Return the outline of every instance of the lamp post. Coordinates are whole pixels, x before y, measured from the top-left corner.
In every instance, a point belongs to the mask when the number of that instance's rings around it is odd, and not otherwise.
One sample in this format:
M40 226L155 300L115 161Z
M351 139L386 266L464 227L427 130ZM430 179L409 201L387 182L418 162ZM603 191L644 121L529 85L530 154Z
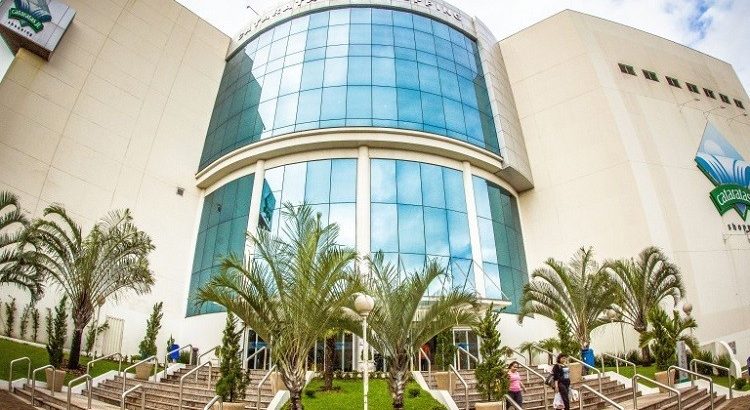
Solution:
M367 319L374 306L374 300L371 296L361 293L355 298L354 305L355 309L362 318L363 336L363 343L365 364L363 367L363 398L364 410L368 409L369 374L369 349L367 341Z

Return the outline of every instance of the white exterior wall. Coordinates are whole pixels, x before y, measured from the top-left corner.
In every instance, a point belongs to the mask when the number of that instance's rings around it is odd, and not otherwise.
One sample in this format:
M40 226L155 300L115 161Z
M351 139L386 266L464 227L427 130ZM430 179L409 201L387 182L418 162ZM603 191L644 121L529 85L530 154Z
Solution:
M157 344L161 355L171 333L181 345L189 342L179 337L185 312L184 305L203 192L195 186L195 174L223 69L229 38L173 0L126 1L122 0L66 0L78 13L51 60L47 62L23 50L18 53L0 85L0 188L17 194L25 211L32 217L39 217L48 204L59 201L87 231L97 219L113 209L130 207L138 227L150 234L156 247L149 260L157 281L149 295L128 294L118 302L112 300L103 307L102 314L124 319L123 353L134 354L141 339L146 320L154 303L164 300L164 317ZM43 320L44 307L55 305L59 299L57 289L50 287L40 305ZM8 293L21 294L15 289L1 288L4 302ZM27 302L25 296L19 296L19 308ZM183 197L176 194L177 186L185 189ZM46 338L42 325L40 339Z
M720 92L748 104L748 96L730 65L696 51L630 27L566 10L500 42L516 101L536 187L521 194L522 224L529 268L539 267L547 257L566 260L581 246L593 246L599 260L634 256L647 245L660 246L681 269L687 292L686 300L694 305L693 315L700 325L695 334L702 342L717 339L736 342L740 359L750 355L750 242L746 236L728 236L727 224L742 222L734 210L720 217L708 196L714 185L698 169L694 160L707 120L711 121L745 158L750 158L750 124L743 110L717 99ZM594 339L594 347L611 351L621 350L610 332ZM637 77L619 72L618 62L635 66ZM641 68L657 72L660 82L645 80ZM683 89L668 86L665 75L680 79ZM686 81L700 86L701 94L690 93L685 87ZM703 86L716 92L716 101L702 93ZM637 347L632 331L628 350Z

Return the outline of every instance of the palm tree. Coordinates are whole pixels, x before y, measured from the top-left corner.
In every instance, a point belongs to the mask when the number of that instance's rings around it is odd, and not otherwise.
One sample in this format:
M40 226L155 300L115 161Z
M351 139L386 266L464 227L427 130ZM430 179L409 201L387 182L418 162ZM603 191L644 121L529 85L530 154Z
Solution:
M614 285L608 276L594 259L592 249L580 248L566 265L551 258L544 262L546 266L535 270L532 274L532 280L524 286L518 319L521 323L526 315L537 314L555 321L559 311L569 323L577 342L581 345L590 342L590 332L598 326L608 323L602 319L604 313L613 303Z
M539 348L543 349L549 352L553 352L556 350L560 351L560 342L558 338L553 337L547 338L540 341L536 344ZM548 364L553 364L553 360L554 360L553 356L547 353L547 358Z
M354 294L359 288L355 273L351 269L357 259L355 250L337 245L338 226L334 224L322 226L320 214L314 216L310 207L305 205L296 209L286 203L282 214L286 222L282 232L285 239L272 237L265 229L250 237L255 247L255 258L246 263L234 254L223 258L219 273L197 291L197 303L215 302L236 315L265 340L272 341L272 359L277 365L285 385L290 392L291 409L302 409L301 392L305 385L306 362L309 352L326 332L340 323L343 308L352 304Z
M21 236L23 263L50 278L70 299L74 328L68 367L75 370L79 365L82 335L86 326L93 317L95 307L109 298L117 298L130 290L142 294L149 292L154 281L147 257L154 247L149 236L135 226L129 210L115 211L97 222L85 237L81 228L68 214L62 206L54 204L44 209L44 218L34 220Z
M28 226L28 220L22 211L17 197L10 192L0 191L0 284L12 284L26 290L30 293L32 300L38 299L43 291L43 276L37 271L19 263L20 254L17 248L22 230Z
M639 341L641 347L646 348L650 348L655 358L657 367L661 370L666 370L669 365L676 364L676 356L675 347L678 341L683 341L692 352L699 352L699 345L697 339L691 335L682 334L683 332L697 327L697 323L692 317L681 318L679 312L675 310L671 318L661 307L657 306L649 311L648 318L651 324L651 329L641 333Z
M674 303L677 303L684 293L684 289L679 268L670 262L665 254L658 248L652 246L642 250L636 259L628 259L605 262L605 268L614 282L618 285L616 289L620 303L615 308L618 312L622 322L630 324L640 335L647 331L649 323L649 312L652 307L657 306L666 298L671 297ZM649 350L644 346L642 353L644 359L649 358Z
M461 289L452 289L439 296L426 299L429 285L440 276L446 274L446 270L433 260L426 264L423 272L416 272L404 279L400 279L398 271L392 264L384 262L383 254L379 252L372 258L368 258L371 275L365 279L365 289L376 301L375 307L368 319L372 334L367 336L375 349L388 359L389 381L389 388L394 409L400 409L404 407L403 397L405 385L408 380L409 363L414 354L426 343L441 332L460 325L471 325L477 322L476 298L473 294Z
M534 347L536 346L536 342L528 341L520 344L516 349L518 351L522 353L526 353L529 361L528 364L530 367L532 364L532 359L534 355Z

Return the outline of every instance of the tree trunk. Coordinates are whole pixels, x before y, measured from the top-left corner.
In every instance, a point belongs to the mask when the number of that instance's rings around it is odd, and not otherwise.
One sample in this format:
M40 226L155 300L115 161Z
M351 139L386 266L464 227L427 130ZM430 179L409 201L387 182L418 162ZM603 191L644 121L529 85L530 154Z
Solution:
M290 391L290 410L303 410L303 405L301 399L301 395L299 391L294 392Z
M79 368L81 344L83 332L83 329L75 329L73 335L70 352L69 359L67 367L70 369L77 369Z
M335 361L336 335L330 337L325 340L325 350L326 350L324 366L324 386L323 390L328 391L333 390L333 375L334 371Z
M302 390L304 389L306 372L305 370L304 361L291 360L287 367L282 365L280 370L283 382L290 394L290 410L302 410L303 408L301 397ZM306 355L305 358L301 360L306 360Z
M406 373L409 365L408 356L405 352L396 354L389 366L389 389L391 394L393 409L404 409L404 392L407 379L407 375Z

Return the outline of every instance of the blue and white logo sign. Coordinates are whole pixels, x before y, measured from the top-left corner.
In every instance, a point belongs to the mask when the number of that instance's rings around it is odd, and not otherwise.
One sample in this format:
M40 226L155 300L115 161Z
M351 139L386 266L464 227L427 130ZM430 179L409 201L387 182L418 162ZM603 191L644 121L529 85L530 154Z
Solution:
M731 209L735 209L745 221L750 204L750 165L740 154L712 124L708 123L705 129L695 160L699 169L706 175L716 187L711 191L710 197L719 212L722 216Z

